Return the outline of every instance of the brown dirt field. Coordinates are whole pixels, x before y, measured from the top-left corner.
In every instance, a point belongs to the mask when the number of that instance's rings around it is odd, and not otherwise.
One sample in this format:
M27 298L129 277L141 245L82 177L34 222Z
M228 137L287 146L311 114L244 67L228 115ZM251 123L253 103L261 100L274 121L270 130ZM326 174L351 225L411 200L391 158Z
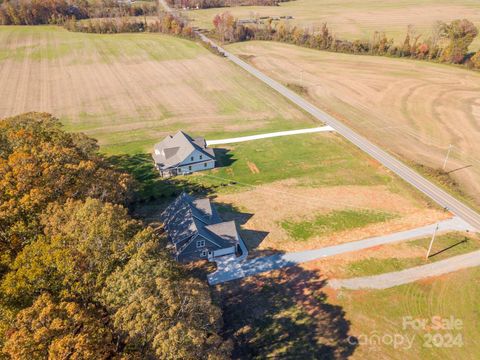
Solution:
M327 53L279 43L249 42L228 47L235 53L255 56L251 61L257 67L283 83L299 82L299 70L303 69L303 86L308 89L308 97L318 106L340 118L356 130L384 148L408 160L435 168L441 168L449 145L454 145L447 168L451 175L461 186L466 193L480 205L480 144L478 140L480 128L480 73L444 65L415 61L377 57Z
M221 194L215 199L216 202L230 204L241 210L237 220L242 224L243 235L253 254L257 251L298 251L358 240L391 232L401 231L415 227L433 223L438 220L448 218L449 214L428 207L425 203L408 199L401 195L390 192L385 186L340 186L321 188L310 188L298 185L296 180L291 179L257 187L253 190L239 193ZM378 210L396 214L398 217L387 222L369 225L363 228L340 232L321 237L315 237L305 241L293 241L281 226L281 222L287 220L299 221L309 219L316 215L343 209L361 209ZM265 236L256 236L265 232L269 233Z
M226 60L214 55L195 42L158 34L126 34L106 35L71 33L57 27L13 27L0 27L0 118L28 111L43 111L52 113L63 121L69 130L82 131L98 139L100 143L114 152L150 149L151 144L171 132L182 128L198 134L219 133L258 132L265 128L310 126L314 122L301 111Z

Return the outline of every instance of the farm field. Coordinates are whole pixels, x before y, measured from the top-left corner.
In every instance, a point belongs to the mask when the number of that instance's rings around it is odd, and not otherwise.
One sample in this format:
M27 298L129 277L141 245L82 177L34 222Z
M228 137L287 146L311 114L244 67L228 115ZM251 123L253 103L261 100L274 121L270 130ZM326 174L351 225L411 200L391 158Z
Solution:
M194 42L160 34L126 34L106 35L73 33L54 26L21 27L5 26L0 29L0 118L28 111L47 111L61 119L67 130L81 131L99 140L102 150L110 154L149 152L152 145L167 134L185 128L198 134L215 136L225 133L238 135L315 126L313 121L301 111L238 68Z
M229 11L236 17L240 19L246 19L265 16L277 17L284 16L292 16L291 24L309 28L319 28L323 23L327 23L329 27L339 38L352 40L359 39L370 39L375 31L385 32L388 37L400 42L404 40L408 25L414 25L417 34L428 36L433 24L438 20L447 22L456 19L466 18L480 26L480 8L476 0L462 0L453 2L446 0L392 0L388 1L370 0L295 0L275 6L245 6L222 9L207 9L187 11L186 15L192 20L194 25L208 29L213 28L212 20L215 15L223 11ZM480 41L478 37L471 46L471 50L480 50Z
M280 82L300 87L306 92L306 96L319 107L341 119L353 128L382 147L402 157L413 164L421 164L433 169L442 168L449 146L453 144L446 170L458 184L466 199L472 199L480 205L480 166L478 137L480 114L480 73L444 65L409 60L327 53L295 46L270 42L248 42L228 46L229 50L241 56Z
M214 55L194 42L157 34L94 35L66 32L58 27L0 27L0 42L3 46L0 59L0 78L3 86L0 90L0 112L2 117L28 111L47 111L60 118L68 130L81 131L99 140L103 152L115 156L112 160L135 174L144 187L142 194L144 200L158 199L186 187L206 191L228 207L232 215L256 214L244 225L246 238L252 249L280 251L316 247L332 242L350 241L384 231L386 222L391 231L428 223L447 216L364 154L335 134L313 134L235 144L218 149L221 167L211 172L175 180L175 185L162 181L152 169L150 154L151 146L168 134L180 129L212 139L319 125L283 98L220 57ZM340 220L343 225L323 232L319 237L314 227L310 235L298 238L284 225L312 221L319 217L345 216ZM279 209L273 214L271 208Z

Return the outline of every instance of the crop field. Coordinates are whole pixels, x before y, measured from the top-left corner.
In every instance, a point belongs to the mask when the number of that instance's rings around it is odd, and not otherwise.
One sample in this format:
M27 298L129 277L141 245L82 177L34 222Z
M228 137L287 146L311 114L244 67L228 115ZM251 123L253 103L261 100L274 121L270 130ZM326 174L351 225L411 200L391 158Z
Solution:
M305 90L306 96L319 107L341 119L362 134L384 148L415 164L422 164L433 169L442 168L450 143L454 146L451 151L446 170L463 191L466 198L471 198L480 204L480 144L478 140L480 117L480 73L445 65L410 60L328 53L284 44L269 42L249 42L230 45L230 50L246 58L257 67L284 84L295 84Z
M264 6L236 7L225 9L208 9L189 11L185 13L197 26L208 29L213 28L212 20L215 15L223 11L230 11L236 18L245 19L266 16L274 17L289 16L294 18L288 21L293 25L314 29L319 28L323 23L327 23L329 27L339 38L352 40L359 39L370 39L375 31L385 32L388 37L393 39L397 42L403 41L408 26L413 25L417 34L428 36L433 25L437 21L443 21L448 22L452 20L467 18L480 27L480 8L477 0L460 0L456 1L442 0L391 0L387 1L375 0L295 0L290 2L282 3L278 6ZM471 45L471 50L480 50L480 37Z
M195 134L215 136L224 133L238 135L313 126L313 120L261 83L228 62L210 52L195 42L158 34L127 34L107 35L72 33L54 26L20 27L0 27L0 118L28 111L47 111L60 118L68 130L82 131L99 140L103 151L110 153L127 153L150 152L151 146L169 133L185 127Z

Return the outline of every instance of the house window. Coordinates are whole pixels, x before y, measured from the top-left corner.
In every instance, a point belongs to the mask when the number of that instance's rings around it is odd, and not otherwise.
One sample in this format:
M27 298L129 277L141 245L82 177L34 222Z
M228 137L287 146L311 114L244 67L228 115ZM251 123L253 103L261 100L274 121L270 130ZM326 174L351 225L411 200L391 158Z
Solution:
M192 166L191 166L188 167L190 172L192 170Z
M204 167L207 167L207 163L204 163Z
M205 247L205 240L198 240L196 243L196 247L198 248L202 248Z
M200 257L201 256L202 257L206 257L208 253L208 251L209 250L206 249L202 250Z
M192 162L193 160L194 162L194 157L193 156L190 158Z
M203 155L200 155L199 158L201 161L203 159Z

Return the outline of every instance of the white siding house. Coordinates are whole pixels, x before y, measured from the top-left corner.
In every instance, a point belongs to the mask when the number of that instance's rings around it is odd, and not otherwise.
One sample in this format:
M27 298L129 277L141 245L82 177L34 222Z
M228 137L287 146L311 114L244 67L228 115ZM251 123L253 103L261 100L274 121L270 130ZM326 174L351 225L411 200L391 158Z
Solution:
M207 147L204 138L193 138L180 131L172 136L168 136L163 140L155 145L153 157L156 167L164 178L165 177L188 174L199 171L211 169L215 167L215 155L213 149Z

